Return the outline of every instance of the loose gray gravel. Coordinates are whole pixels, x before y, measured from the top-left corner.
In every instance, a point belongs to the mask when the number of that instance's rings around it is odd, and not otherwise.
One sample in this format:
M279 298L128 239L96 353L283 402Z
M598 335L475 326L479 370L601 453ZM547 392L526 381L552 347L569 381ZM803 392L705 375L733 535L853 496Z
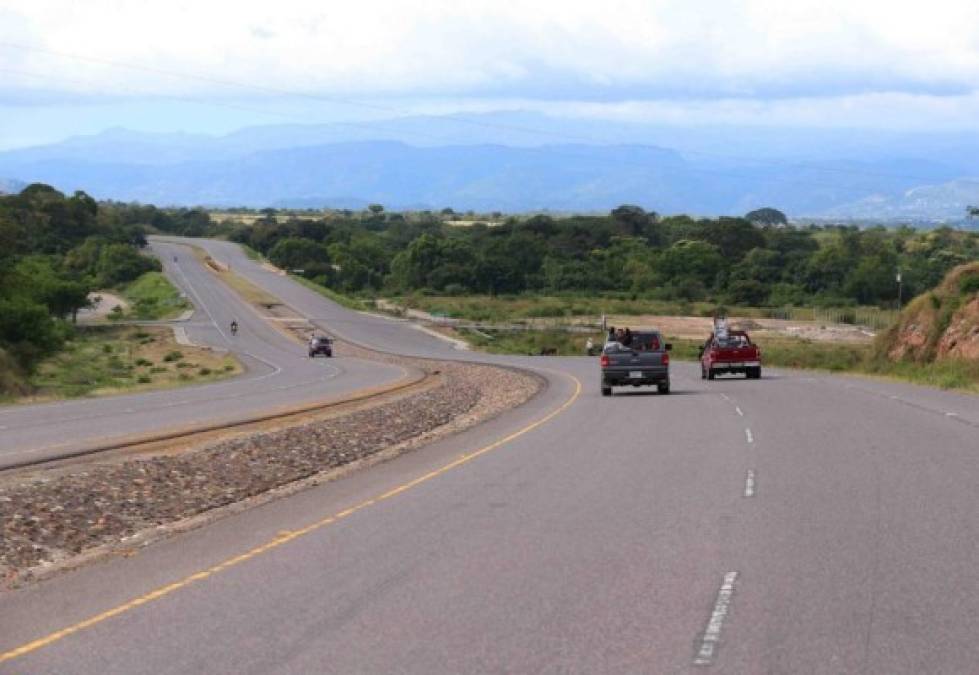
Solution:
M374 354L344 344L341 353L395 362L443 375L441 384L435 388L327 420L223 441L177 455L132 459L120 464L91 464L52 479L37 478L0 488L0 577L11 581L27 576L24 571L68 559L96 547L119 542L140 532L238 502L376 454L394 446L410 447L467 428L528 400L542 387L542 380L533 375L497 367L456 363L439 363Z

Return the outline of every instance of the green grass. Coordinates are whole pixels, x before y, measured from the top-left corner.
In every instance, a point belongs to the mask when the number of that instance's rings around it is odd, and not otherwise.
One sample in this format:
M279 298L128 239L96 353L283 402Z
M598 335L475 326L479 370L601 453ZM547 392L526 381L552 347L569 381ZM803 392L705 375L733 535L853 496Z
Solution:
M310 280L298 275L290 275L290 278L344 307L358 311L364 311L370 309L367 304L360 299L344 295L333 290L320 285Z
M111 394L136 389L167 388L185 382L207 382L240 370L240 366L232 357L220 355L205 349L183 348L193 351L186 358L193 358L193 367L198 369L197 376L186 378L180 376L184 373L165 357L171 353L181 354L172 350L174 344L171 329L159 327L143 330L120 326L80 328L61 352L43 361L30 379L33 395L39 398L71 398L96 394Z
M251 247L245 244L238 244L242 249L248 258L254 261L259 262L265 262L266 258L258 251Z
M404 307L471 321L493 323L511 323L536 318L554 318L589 317L597 321L602 314L638 315L643 314L699 314L710 317L716 306L711 303L674 303L659 301L636 300L610 297L603 298L570 296L430 296L415 294L391 298L392 302Z
M953 359L939 361L931 363L893 362L875 359L865 363L859 372L909 381L918 384L948 389L958 389L979 393L979 362Z
M8 402L17 398L28 392L30 388L27 378L14 359L4 349L0 348L0 402Z
M174 318L191 308L190 304L165 277L161 272L148 272L120 289L121 295L127 299L131 305L130 311L125 313L112 313L112 318L134 318L142 320L161 320Z
M539 296L526 295L504 296L440 296L412 294L389 298L398 305L439 315L483 323L519 323L535 319L590 319L597 323L603 314L628 316L649 315L710 317L720 310L729 315L747 318L771 318L866 325L878 328L886 327L896 319L897 313L872 307L832 308L790 307L783 308L728 306L721 307L715 303L703 302L680 302L645 299L624 295L587 296L565 295Z
M508 354L539 354L542 349L556 349L558 355L584 355L586 339L591 336L596 346L603 344L601 332L589 333L572 333L565 331L537 330L502 331L481 331L459 330L460 337L479 349L493 353Z

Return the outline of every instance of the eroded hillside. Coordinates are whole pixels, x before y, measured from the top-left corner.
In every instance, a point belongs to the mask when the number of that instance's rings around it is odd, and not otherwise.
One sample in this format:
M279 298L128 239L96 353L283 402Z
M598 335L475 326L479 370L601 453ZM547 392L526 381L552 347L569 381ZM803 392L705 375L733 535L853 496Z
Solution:
M880 337L877 346L878 354L886 356L893 360L924 362L955 359L979 361L979 261L956 267L948 273L942 283L934 289L915 298L903 311L898 323Z

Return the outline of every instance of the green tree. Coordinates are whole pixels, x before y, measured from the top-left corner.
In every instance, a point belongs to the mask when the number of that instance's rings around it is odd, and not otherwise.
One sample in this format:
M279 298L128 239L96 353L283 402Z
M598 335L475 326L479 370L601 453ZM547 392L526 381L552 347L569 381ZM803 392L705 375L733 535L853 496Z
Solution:
M703 241L689 240L681 240L662 252L656 264L656 270L661 283L669 282L677 285L684 281L695 280L707 288L714 286L719 276L726 266L726 261L715 245Z
M703 220L698 223L697 234L696 238L700 239L716 246L721 255L733 263L739 260L751 249L765 246L765 236L761 230L745 219L722 217L715 221Z
M302 269L306 275L314 275L323 273L330 263L330 255L326 246L310 239L286 238L278 241L268 253L269 260L278 267L288 270Z
M756 225L766 225L775 226L788 224L788 219L784 213L776 209L769 207L764 207L749 212L745 214L744 219Z
M108 288L137 279L141 275L150 271L159 271L163 268L158 260L141 254L131 246L123 244L107 244L100 248L99 256L95 271L98 286Z
M56 351L63 343L65 335L44 305L34 302L27 298L0 299L0 346L7 350L26 370L31 371L41 358Z

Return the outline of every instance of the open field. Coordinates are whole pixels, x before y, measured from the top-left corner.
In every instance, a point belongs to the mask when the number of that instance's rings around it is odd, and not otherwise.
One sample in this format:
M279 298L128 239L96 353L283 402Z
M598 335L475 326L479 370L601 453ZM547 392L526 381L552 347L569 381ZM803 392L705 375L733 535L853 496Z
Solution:
M608 326L655 328L666 334L686 338L703 340L712 330L712 317L717 306L681 306L655 302L599 299L543 298L429 298L419 301L412 295L401 304L383 299L376 300L376 306L383 311L410 318L452 325L469 322L490 327L524 327L542 330L560 330L570 327L599 329L603 313ZM799 311L796 318L775 318L761 316L772 311L764 308L729 308L728 313L733 325L748 331L757 337L796 338L823 342L870 343L876 335L874 330L848 323L808 320L815 310ZM684 309L691 310L686 314L669 313Z
M29 381L35 392L20 401L31 402L53 399L106 395L124 392L166 388L221 379L241 372L241 366L233 357L202 348L179 345L174 340L172 330L167 327L136 327L106 326L82 328L60 353L44 361Z
M252 211L245 213L235 213L223 211L212 211L208 213L213 222L222 223L234 223L244 225L252 225L255 221L268 217L263 213ZM301 213L303 212L287 212L274 215L274 217L278 223L285 223L292 219L305 220L318 220L328 216L328 214L321 212Z
M613 325L627 325L660 317L710 318L720 311L733 318L798 322L821 325L866 326L878 331L891 325L898 315L895 311L869 307L835 308L800 307L720 307L716 304L704 302L675 302L611 295L598 297L517 295L513 296L437 296L411 294L378 300L379 307L393 306L461 320L492 323L526 323L536 325L551 323L590 323L598 326L604 314ZM702 325L710 326L709 320Z

